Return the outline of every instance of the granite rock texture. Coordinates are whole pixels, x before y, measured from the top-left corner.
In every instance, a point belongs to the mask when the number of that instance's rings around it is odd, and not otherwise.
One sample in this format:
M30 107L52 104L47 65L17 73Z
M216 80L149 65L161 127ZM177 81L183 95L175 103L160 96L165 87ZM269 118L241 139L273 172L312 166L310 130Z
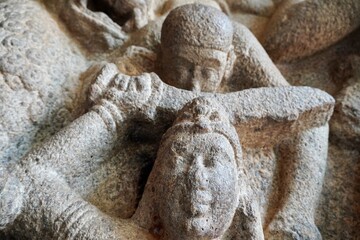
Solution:
M322 0L318 1L298 0L283 1L271 18L267 25L262 37L262 42L265 48L274 61L286 62L309 56L332 45L343 38L348 34L357 29L360 23L359 10L360 12L360 3L355 0Z
M0 160L2 164L9 162L16 162L37 142L42 141L45 137L54 133L71 121L74 117L75 110L74 103L80 100L82 84L79 79L88 66L87 62L78 49L62 30L58 23L45 9L42 5L34 1L1 1L0 6L1 30L0 60L1 111L0 118Z
M0 239L287 239L356 239L358 235L359 163L359 33L358 29L359 4L355 1L306 1L158 0L101 0L38 1L6 0L0 2L0 87Z

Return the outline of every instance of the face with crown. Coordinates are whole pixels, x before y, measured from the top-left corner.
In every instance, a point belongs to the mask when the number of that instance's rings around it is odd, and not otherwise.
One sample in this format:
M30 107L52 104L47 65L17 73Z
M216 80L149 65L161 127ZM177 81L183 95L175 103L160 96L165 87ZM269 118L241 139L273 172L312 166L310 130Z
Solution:
M229 141L224 135L217 133L188 133L180 132L169 139L166 144L168 149L162 159L162 176L164 184L161 192L159 196L160 209L159 214L165 230L169 232L167 237L173 239L213 239L222 235L230 225L235 212L238 200L238 193L237 166L235 160L235 153Z

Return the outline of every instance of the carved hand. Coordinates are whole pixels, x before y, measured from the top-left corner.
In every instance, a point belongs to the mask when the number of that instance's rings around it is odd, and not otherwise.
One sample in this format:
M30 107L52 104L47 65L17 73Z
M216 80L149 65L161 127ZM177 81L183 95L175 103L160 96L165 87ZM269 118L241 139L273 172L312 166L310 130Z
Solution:
M105 98L115 104L120 109L124 112L135 111L142 109L149 99L151 95L151 79L150 74L146 73L139 76L132 77L118 72L115 76L111 84L109 89L105 93Z
M90 89L90 100L95 103L105 105L113 108L116 107L118 111L127 116L139 113L144 113L147 115L152 114L160 96L161 95L162 83L158 76L153 73L147 73L137 76L130 76L120 73L114 64L106 64L100 71Z

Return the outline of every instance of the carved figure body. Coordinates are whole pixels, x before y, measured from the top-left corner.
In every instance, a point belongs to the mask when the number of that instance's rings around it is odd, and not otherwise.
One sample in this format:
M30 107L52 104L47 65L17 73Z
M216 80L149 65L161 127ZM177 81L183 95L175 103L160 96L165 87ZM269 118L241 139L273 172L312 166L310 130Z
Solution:
M0 86L1 90L0 97L0 163L4 164L17 162L28 150L46 137L56 132L73 119L76 114L75 105L79 105L82 100L80 88L81 84L79 80L80 76L90 65L76 46L70 45L71 41L41 4L35 1L15 0L17 1L1 1L0 6L0 14L3 24L0 30L0 39L2 43L0 47Z
M196 4L194 5L185 5L172 11L164 22L162 30L162 54L164 74L163 80L173 86L190 90L213 91L218 90L221 81L229 77L234 60L232 41L233 31L232 25L225 15L212 8ZM321 189L319 183L323 177L327 156L328 125L310 130L305 133L299 133L299 136L290 141L288 148L288 157L293 160L296 168L297 164L307 165L311 169L319 169L315 172L302 170L301 171L286 169L289 176L287 180L290 194L284 202L283 206L279 206L279 211L271 221L268 227L270 237L285 238L295 234L291 229L295 226L303 225L305 230L298 230L305 238L318 239L320 235L313 222L315 206L316 199ZM265 78L252 83L248 83L244 86L254 87L265 86L289 85L284 81L267 82L277 78ZM292 213L302 211L299 209L306 209L305 205L309 211L303 216L294 217ZM304 186L298 185L296 179L306 179L308 185ZM285 226L278 226L280 219L285 219ZM304 192L310 189L314 193L307 196ZM314 149L321 149L319 154L313 155ZM303 196L299 199L290 197L299 194ZM205 24L208 28L207 31L203 31ZM309 141L316 136L317 141ZM171 63L170 67L166 67L166 63ZM290 215L294 220L288 219ZM289 150L294 147L294 151ZM304 145L306 141L310 142Z

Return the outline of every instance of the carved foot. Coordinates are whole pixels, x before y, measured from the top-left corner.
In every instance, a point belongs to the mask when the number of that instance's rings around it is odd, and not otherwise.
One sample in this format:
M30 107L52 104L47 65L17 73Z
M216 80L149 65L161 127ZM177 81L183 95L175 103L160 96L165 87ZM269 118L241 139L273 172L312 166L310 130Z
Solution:
M272 240L321 240L322 238L320 233L314 222L305 218L303 219L291 219L293 218L288 219L281 216L277 216L270 224L267 228L265 234L265 239Z

